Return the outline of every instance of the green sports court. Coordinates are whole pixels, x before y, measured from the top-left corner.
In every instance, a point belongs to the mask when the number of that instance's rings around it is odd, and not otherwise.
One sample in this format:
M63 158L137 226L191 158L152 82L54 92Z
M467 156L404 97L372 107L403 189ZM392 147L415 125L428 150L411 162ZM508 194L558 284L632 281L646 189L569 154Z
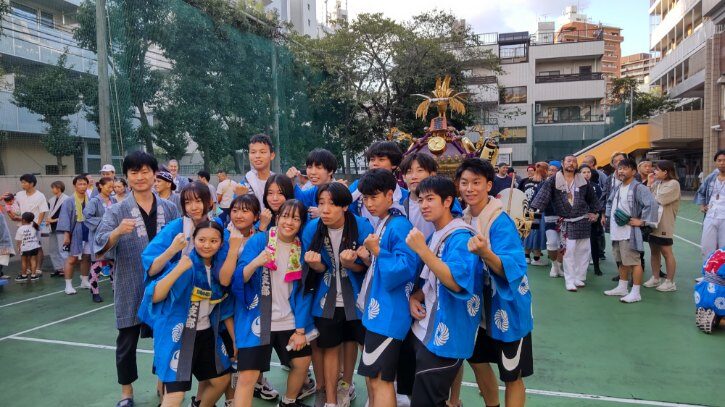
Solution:
M616 298L604 296L603 291L612 287L615 266L610 257L603 264L604 277L596 277L590 272L586 287L575 293L565 291L562 280L548 277L549 267L529 267L529 279L534 298L534 345L535 375L526 380L529 406L725 406L725 396L722 385L725 374L725 325L708 336L695 327L692 288L700 270L700 232L702 218L692 201L683 201L676 228L675 251L678 261L677 292L663 293L643 288L643 302L623 305ZM22 285L11 282L0 290L0 385L3 391L3 406L112 406L119 400L120 388L116 383L114 347L116 335L110 283L101 282L101 293L107 302L95 305L86 291L70 297L63 294L63 281L45 276L40 282ZM152 343L149 338L139 342L138 362L141 378L135 383L135 403L141 406L156 406L155 379L151 373ZM465 372L462 398L464 406L483 406L471 370ZM277 389L284 389L285 372L274 365L268 376ZM358 395L353 406L365 405L364 381L358 375L355 379ZM14 262L7 270L13 277L18 266ZM255 401L260 407L273 404Z

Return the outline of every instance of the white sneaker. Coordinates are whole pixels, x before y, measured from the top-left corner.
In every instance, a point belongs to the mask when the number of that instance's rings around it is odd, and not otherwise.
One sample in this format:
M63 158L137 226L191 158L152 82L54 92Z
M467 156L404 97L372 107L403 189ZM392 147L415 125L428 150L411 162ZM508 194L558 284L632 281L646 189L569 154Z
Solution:
M586 285L586 283L584 281L580 281L578 280L574 282L574 285L577 287L585 287Z
M82 281L80 285L80 288L83 289L90 289L91 287L90 283L85 281Z
M610 296L619 296L621 297L626 296L630 293L626 287L623 287L618 286L613 289L605 291L604 292L605 295Z
M651 288L656 287L660 285L660 279L653 276L652 275L643 285L644 287Z
M532 262L532 260L528 257L526 257L526 262L527 264L531 264Z
M641 301L641 295L637 293L631 292L624 296L624 297L620 298L620 301L624 303L633 303Z
M72 287L68 287L63 291L68 295L73 295L77 293L77 291Z
M547 265L547 263L543 258L539 258L539 260L533 260L531 261L531 265L538 266L543 266Z
M705 278L703 277L697 277L699 278L695 278L695 282L698 283L699 283Z
M559 277L559 273L558 268L556 262L552 262L551 269L549 275L550 277L555 278Z
M576 292L577 290L577 286L573 283L566 283L565 286L568 291L572 292Z
M657 291L664 292L670 292L675 291L677 290L676 285L673 281L666 280L656 288Z
M406 395L396 394L396 398L397 406L400 407L410 407L410 398Z
M352 399L352 394L354 394L354 389L353 385L351 385L341 380L340 380L338 384L337 391L337 403L339 407L349 407Z

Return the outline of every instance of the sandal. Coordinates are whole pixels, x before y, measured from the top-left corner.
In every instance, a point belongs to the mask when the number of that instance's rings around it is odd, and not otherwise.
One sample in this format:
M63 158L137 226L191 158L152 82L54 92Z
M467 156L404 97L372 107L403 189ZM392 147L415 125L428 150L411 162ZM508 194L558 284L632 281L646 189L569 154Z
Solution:
M116 405L116 407L133 407L134 405L134 403L133 398L127 398L120 400Z

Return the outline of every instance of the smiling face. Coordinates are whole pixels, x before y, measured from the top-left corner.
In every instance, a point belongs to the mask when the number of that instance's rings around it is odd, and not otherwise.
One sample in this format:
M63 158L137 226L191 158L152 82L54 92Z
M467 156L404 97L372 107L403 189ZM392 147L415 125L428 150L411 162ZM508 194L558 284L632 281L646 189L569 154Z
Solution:
M492 181L488 180L483 176L467 170L461 174L459 181L459 191L466 204L474 208L482 208L488 201L488 194L492 186Z
M447 198L444 202L440 196L431 191L427 191L419 196L418 200L422 216L426 221L434 223L443 217L446 211L450 212L450 207L452 203L452 198Z
M125 185L121 182L117 181L113 183L113 189L116 195L118 196L123 195L126 193L126 189Z
M410 191L411 192L415 193L421 181L431 176L436 174L429 172L419 165L418 161L413 161L408 171L404 175L404 179Z
M175 177L176 177L179 167L178 162L174 160L173 160L168 163L168 169L172 176Z
M187 193L187 198L183 203L186 214L194 223L198 223L204 219L205 212L204 203L199 197L195 196L191 196L191 194Z
M341 207L334 204L331 195L328 191L324 191L320 195L318 202L318 208L322 222L331 229L340 229L344 224L344 214L348 207Z
M156 191L160 194L164 195L167 193L171 192L171 183L167 182L167 181L156 178L155 181L155 185Z
M194 247L199 256L205 259L211 259L219 250L222 243L222 237L219 231L213 228L209 227L197 230L194 239Z
M129 170L126 175L129 185L133 191L138 192L145 192L150 191L154 183L155 176L154 172L151 168L147 166L143 166L140 170Z
M278 218L277 225L277 230L281 239L284 241L290 242L294 240L300 229L302 224L302 219L297 209L294 207L287 206Z
M322 185L330 182L332 177L332 172L331 172L324 168L322 164L317 164L313 163L313 164L307 166L307 175L311 183L316 186Z
M282 190L278 184L272 183L269 187L266 197L267 201L271 211L275 213L278 211L281 206L287 199L283 194Z
M258 218L253 211L248 208L237 205L232 208L230 212L230 217L231 221L236 229L243 231L245 231L252 227Z
M271 161L275 158L275 153L271 151L270 146L264 143L254 143L249 145L249 158L250 162L255 170L259 171L269 169Z
M384 218L386 215L390 206L392 206L393 195L393 191L388 191L385 193L379 192L375 194L371 195L363 195L363 203L370 214L376 217L380 218Z
M113 191L114 187L114 183L112 182L108 182L105 184L100 186L99 193L103 194L105 196L110 196Z

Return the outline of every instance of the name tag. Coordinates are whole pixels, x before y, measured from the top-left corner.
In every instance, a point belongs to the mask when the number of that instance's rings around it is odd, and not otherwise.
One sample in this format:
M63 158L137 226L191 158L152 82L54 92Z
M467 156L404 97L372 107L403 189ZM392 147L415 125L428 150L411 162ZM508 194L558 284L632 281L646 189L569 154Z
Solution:
M204 300L207 300L211 298L212 293L210 290L206 290L195 286L192 292L191 300L192 302L196 302Z

